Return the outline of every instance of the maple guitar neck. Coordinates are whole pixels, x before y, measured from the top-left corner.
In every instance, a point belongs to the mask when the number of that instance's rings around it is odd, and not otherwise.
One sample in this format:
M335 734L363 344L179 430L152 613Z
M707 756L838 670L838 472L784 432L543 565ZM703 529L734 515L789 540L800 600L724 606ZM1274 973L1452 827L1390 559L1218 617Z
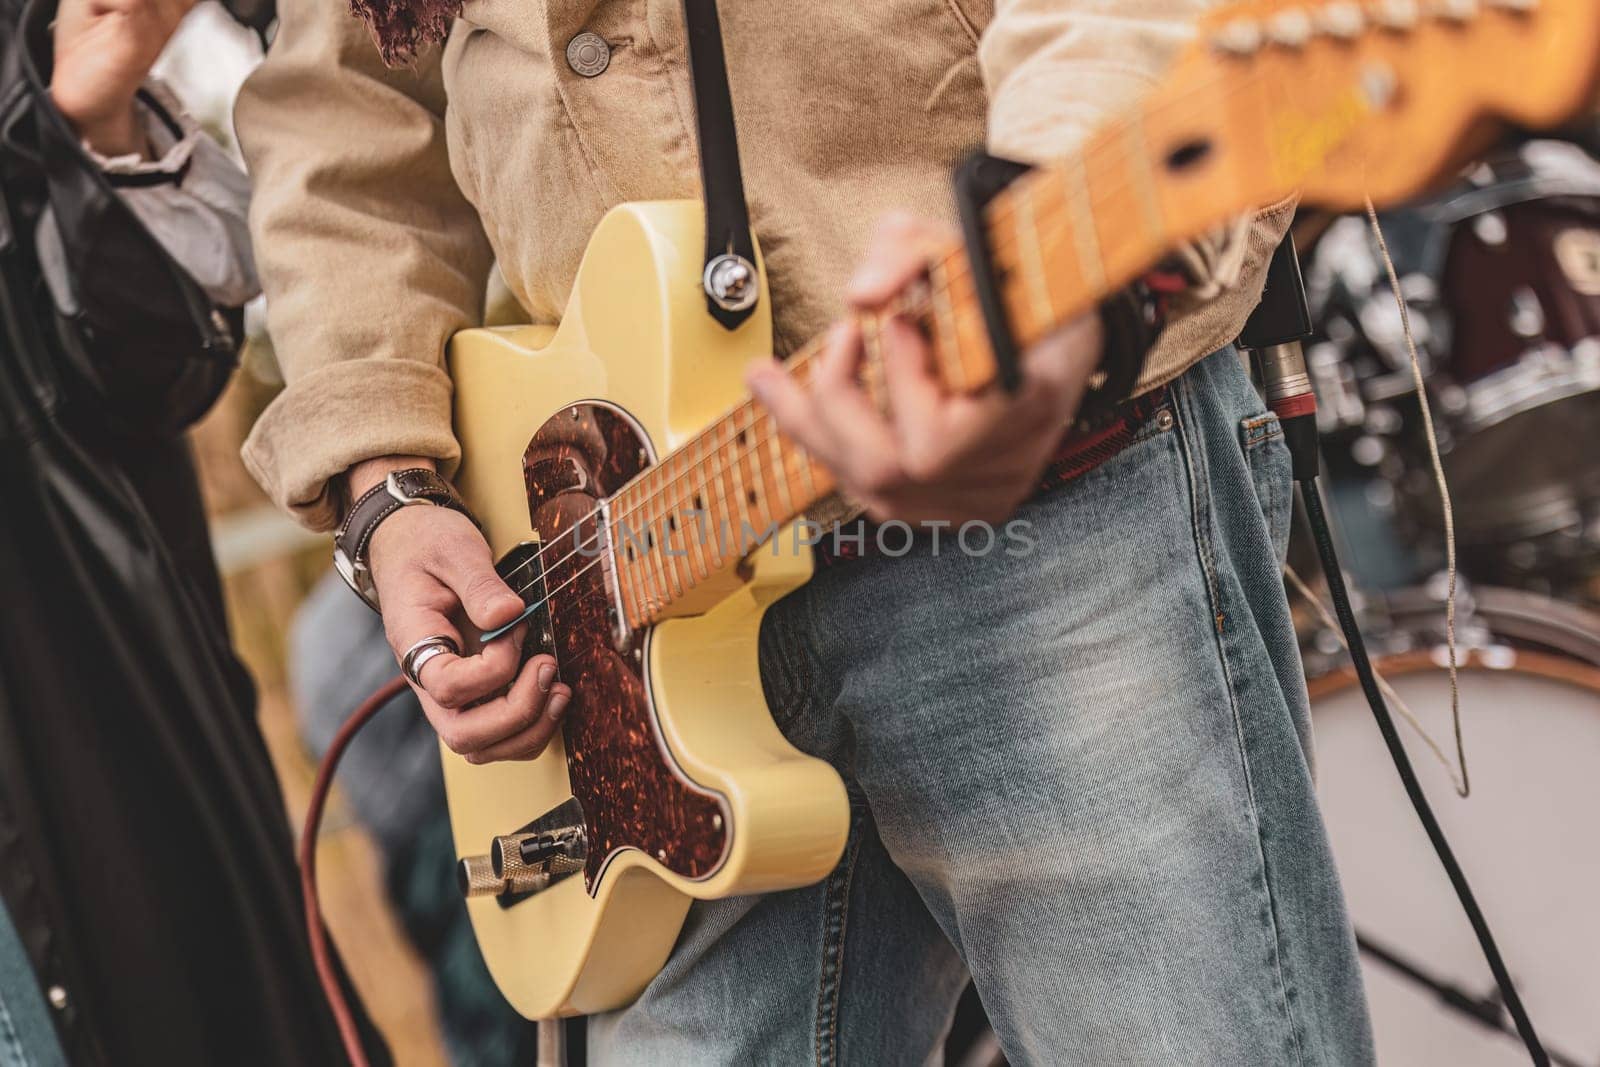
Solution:
M1324 206L1344 210L1413 194L1449 170L1495 109L1530 125L1553 125L1593 99L1600 49L1590 0L1371 0L1317 5L1245 4L1202 24L1201 37L1158 90L1094 134L1067 160L1029 172L1001 192L985 208L988 245L1015 340L1023 348L1082 314L1153 267L1175 247L1241 214L1300 192ZM766 411L749 397L611 497L606 518L620 600L629 627L647 626L693 600L692 592L737 564L835 489L831 474L779 431ZM951 392L977 392L994 382L998 374L964 246L957 242L931 257L925 277L881 311L859 316L866 347L859 375L869 396L881 403L884 385L876 337L886 316L903 315L918 323L929 338L933 371ZM1548 82L1545 99L1516 108L1507 78ZM787 372L804 381L811 373L823 342L817 337L787 361ZM1520 42L1530 68L1504 73ZM1557 40L1562 19L1571 23L1571 39Z

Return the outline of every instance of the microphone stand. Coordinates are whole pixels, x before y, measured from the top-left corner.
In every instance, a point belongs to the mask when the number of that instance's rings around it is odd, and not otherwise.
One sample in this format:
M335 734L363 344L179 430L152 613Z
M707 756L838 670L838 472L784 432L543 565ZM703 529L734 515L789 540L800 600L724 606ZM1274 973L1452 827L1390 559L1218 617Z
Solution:
M1455 891L1496 982L1502 998L1535 1067L1548 1067L1551 1061L1537 1035L1470 886L1420 786L1378 685L1345 585L1318 482L1320 460L1315 397L1306 368L1302 342L1313 333L1301 273L1292 237L1287 234L1273 254L1261 302L1240 333L1239 345L1249 351L1268 406L1279 416L1292 459L1293 477L1298 484L1324 574L1361 688L1411 803Z

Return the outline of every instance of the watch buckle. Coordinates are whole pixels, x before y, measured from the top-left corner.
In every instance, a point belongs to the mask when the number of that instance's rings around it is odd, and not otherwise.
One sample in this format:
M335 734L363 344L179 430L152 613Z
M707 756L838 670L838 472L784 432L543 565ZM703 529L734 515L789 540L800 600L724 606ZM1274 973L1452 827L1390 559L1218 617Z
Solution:
M349 587L365 602L375 610L379 610L376 588L369 568L364 564L351 559L342 546L336 546L333 553L333 560L336 571Z
M385 482L385 489L388 495L403 506L415 504L428 503L430 504L434 502L427 497L410 495L400 485L396 472L390 472L387 476Z

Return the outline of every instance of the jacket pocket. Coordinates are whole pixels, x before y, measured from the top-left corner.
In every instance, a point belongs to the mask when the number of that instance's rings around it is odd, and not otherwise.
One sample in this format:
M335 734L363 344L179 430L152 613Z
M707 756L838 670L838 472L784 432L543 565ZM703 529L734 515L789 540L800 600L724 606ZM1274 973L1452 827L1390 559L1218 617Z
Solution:
M1240 424L1241 447L1248 463L1256 496L1279 564L1286 560L1292 507L1292 466L1289 452L1278 416L1271 412L1243 419Z

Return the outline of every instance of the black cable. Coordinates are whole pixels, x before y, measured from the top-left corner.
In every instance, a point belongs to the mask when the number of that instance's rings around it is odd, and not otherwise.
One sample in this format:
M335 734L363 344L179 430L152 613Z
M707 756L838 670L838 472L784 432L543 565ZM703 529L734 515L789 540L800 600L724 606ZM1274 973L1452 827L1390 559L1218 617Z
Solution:
M1362 689L1407 794L1467 916L1515 1027L1536 1067L1549 1067L1550 1058L1539 1040L1474 895L1428 803L1381 694L1365 645L1355 618L1332 539L1318 483L1314 475L1298 482L1325 579Z

